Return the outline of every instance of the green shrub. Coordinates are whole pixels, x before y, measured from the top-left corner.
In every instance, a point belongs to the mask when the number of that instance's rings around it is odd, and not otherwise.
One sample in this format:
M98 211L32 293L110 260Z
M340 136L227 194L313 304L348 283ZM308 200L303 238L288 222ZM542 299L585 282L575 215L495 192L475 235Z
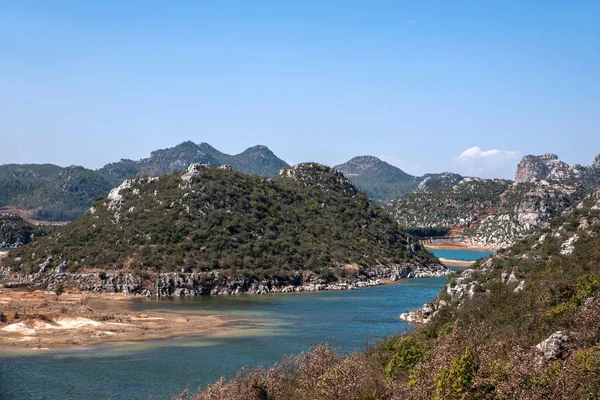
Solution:
M391 354L391 358L385 368L385 373L388 378L395 378L402 372L406 372L425 359L428 349L427 345L418 341L412 337L404 337L388 342L385 347L386 351Z
M463 355L453 359L448 367L442 367L434 378L436 394L435 398L440 400L453 399L457 399L461 398L463 394L468 393L471 389L477 368L477 364L471 349L467 347Z

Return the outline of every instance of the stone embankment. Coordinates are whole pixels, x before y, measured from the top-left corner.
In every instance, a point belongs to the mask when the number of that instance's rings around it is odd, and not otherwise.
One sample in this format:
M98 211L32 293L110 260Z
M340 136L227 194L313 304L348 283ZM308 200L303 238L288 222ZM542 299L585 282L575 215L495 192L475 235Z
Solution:
M70 273L65 262L51 269L47 268L53 260L48 260L41 267L40 272L33 274L25 274L13 273L7 268L0 269L0 287L11 288L29 287L54 291L61 282L66 289L87 292L137 294L151 297L213 295L260 294L331 290L356 290L366 287L380 285L386 282L407 278L439 277L449 274L450 270L441 264L427 265L414 264L408 265L393 264L389 265L380 265L367 270L365 274L360 274L334 282L328 282L313 274L304 277L298 273L291 279L282 282L278 278L260 279L237 276L231 277L217 271L200 272L159 273L155 274L146 273L142 276L131 272Z

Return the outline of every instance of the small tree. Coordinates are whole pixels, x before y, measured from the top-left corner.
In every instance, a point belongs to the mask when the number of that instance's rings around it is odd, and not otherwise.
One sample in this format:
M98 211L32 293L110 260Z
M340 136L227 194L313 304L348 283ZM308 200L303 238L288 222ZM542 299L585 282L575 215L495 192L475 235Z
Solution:
M60 295L62 295L64 292L64 285L63 281L60 281L56 286L54 291L58 299Z

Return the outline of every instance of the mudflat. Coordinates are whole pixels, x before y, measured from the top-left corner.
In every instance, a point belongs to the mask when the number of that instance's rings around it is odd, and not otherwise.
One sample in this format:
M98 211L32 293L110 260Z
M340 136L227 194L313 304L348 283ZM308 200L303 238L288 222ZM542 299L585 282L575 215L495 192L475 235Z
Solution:
M136 296L116 294L65 293L59 296L53 293L40 291L30 292L8 289L0 289L0 348L48 349L85 347L106 342L151 340L160 339L183 335L203 334L225 326L230 321L219 315L188 315L159 312L136 312L132 306Z

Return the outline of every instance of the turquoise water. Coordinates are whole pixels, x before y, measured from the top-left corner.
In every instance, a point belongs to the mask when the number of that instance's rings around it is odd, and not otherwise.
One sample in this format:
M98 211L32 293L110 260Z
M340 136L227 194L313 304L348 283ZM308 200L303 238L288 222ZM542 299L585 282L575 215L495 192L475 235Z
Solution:
M494 254L495 253L491 251L477 250L467 250L445 249L429 249L433 254L439 258L445 258L451 260L474 261L481 258Z
M275 295L203 296L193 298L161 300L141 300L135 307L140 310L164 310L175 313L219 314L235 320L227 329L216 334L133 343L105 345L83 350L66 350L43 352L10 352L0 350L0 399L156 399L179 393L186 387L195 390L200 386L216 381L221 376L231 377L243 367L270 366L279 361L284 354L296 354L322 342L329 343L343 353L363 350L368 344L387 335L399 333L410 327L399 319L399 314L408 310L414 310L434 298L446 282L446 278L404 280L399 283L354 291L326 292Z

